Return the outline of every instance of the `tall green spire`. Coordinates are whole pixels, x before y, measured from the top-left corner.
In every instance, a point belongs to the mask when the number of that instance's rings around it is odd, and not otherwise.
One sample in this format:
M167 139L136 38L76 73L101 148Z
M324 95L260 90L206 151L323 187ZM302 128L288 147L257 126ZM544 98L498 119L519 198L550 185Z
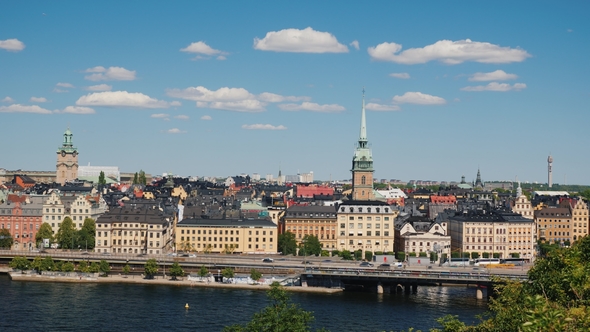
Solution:
M361 125L359 138L357 146L354 155L353 160L352 171L360 170L365 171L373 171L373 162L371 150L368 146L367 132L366 127L365 100L365 92L363 87L363 96L361 116Z

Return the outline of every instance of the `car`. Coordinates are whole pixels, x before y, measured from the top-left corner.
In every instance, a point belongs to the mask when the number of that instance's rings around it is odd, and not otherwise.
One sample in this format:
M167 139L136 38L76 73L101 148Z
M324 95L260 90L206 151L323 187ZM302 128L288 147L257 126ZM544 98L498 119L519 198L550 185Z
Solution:
M274 260L271 258L265 258L261 261L267 263L272 263Z
M378 269L387 270L391 269L391 264L387 263L383 263L378 266Z
M82 252L81 255L89 255L89 252L85 251L86 252Z
M189 256L187 257L192 258L196 258L196 254L189 254Z
M361 262L359 266L364 267L372 267L375 265L369 262Z
M170 253L166 256L177 256L177 253L176 253L172 252L174 253Z
M109 255L110 257L111 253L109 252L103 252L102 255Z
M310 261L302 261L302 264L307 264L309 265L314 264Z

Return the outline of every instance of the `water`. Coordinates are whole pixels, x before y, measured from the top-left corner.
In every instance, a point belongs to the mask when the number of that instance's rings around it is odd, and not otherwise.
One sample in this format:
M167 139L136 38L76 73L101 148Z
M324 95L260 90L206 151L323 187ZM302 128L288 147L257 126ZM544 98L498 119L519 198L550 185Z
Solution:
M151 285L119 284L86 284L30 282L12 281L5 275L0 275L1 302L0 331L189 331L221 331L225 325L248 322L252 315L267 305L266 295L263 291ZM394 331L412 327L425 330L437 326L436 319L447 314L458 315L461 320L470 323L478 321L475 316L486 311L488 301L475 299L475 289L462 287L419 287L417 294L378 294L345 292L333 294L290 293L292 300L308 311L313 311L315 317L314 328L324 327L332 331ZM188 311L183 307L187 302L191 306Z

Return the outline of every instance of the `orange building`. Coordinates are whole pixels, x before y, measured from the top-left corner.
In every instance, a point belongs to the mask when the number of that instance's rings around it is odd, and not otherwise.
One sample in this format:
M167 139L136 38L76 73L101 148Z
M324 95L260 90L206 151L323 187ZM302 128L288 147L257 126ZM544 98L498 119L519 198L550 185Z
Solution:
M17 250L30 250L36 247L35 240L36 234L42 223L42 216L43 196L38 196L16 195L10 194L4 203L0 204L0 228L9 230L14 242L12 249Z

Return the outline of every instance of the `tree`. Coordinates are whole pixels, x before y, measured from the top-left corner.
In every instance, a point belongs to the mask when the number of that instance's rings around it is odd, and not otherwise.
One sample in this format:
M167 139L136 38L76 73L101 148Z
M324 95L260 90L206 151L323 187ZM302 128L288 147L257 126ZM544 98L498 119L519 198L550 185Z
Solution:
M198 272L198 275L201 279L202 281L202 278L207 276L209 273L208 269L203 265L202 265Z
M87 262L85 261L80 261L78 265L78 270L83 273L87 273L89 272L89 268Z
M427 253L425 252L419 252L419 257L427 257Z
M62 264L62 271L67 272L73 272L75 268L73 263L71 262L66 262Z
M177 280L177 277L181 277L185 275L184 271L178 262L174 262L171 266L170 268L170 272L169 273L173 280Z
M49 239L49 243L53 242L53 231L51 225L45 222L41 224L41 225L35 236L35 240L38 248L39 247L43 244L43 239Z
M130 272L130 267L127 263L123 268L122 271L125 276L127 276Z
M479 253L477 252L471 252L471 258L474 259L478 259L479 257Z
M56 236L56 240L58 244L61 249L74 249L74 243L76 232L72 219L69 217L65 217L60 226L58 232Z
M12 269L24 271L29 269L31 265L31 264L27 258L23 256L16 256L15 255L9 264L9 267L14 268Z
M270 301L269 305L259 312L254 314L250 322L243 325L233 325L224 328L224 332L268 331L281 332L305 332L310 331L310 325L314 319L312 312L305 311L296 304L292 303L286 291L278 282L274 282L267 294Z
M342 250L344 251L340 252L340 256L341 256L343 260L353 260L353 258L351 252L348 250Z
M362 250L360 249L355 251L354 252L354 259L357 260L361 260L362 258Z
M229 267L228 267L222 270L222 276L227 279L229 279L234 278L235 274L233 269Z
M321 253L322 247L320 242L316 235L307 235L304 236L300 244L300 248L299 253L300 256L308 256L312 255L319 256Z
M99 175L98 182L98 184L102 186L102 185L106 185L106 180L105 176L104 171L101 171Z
M402 262L405 261L406 256L405 252L397 252L396 258L400 261Z
M227 245L227 243L224 248L223 253L228 254L233 254L236 248L236 246L235 244L231 244Z
M255 281L258 282L262 277L262 276L261 272L257 271L256 269L252 268L250 272L250 278Z
M151 279L152 279L154 275L158 272L158 267L157 263L155 259L150 259L148 260L147 260L144 266L144 271L146 275L146 278Z
M51 257L47 256L41 260L40 264L37 269L38 269L39 272L44 271L57 271L56 266L54 261Z
M12 246L14 242L9 230L4 228L0 230L0 248L5 248L10 249Z
M40 256L36 256L30 264L30 268L35 270L39 273L41 273L41 267L43 258L40 257Z
M106 277L110 271L111 270L110 267L109 263L105 260L101 260L99 264L99 272L103 273L102 274L102 276Z
M295 234L288 231L282 234L279 234L278 239L278 249L281 250L283 255L295 255L296 253L297 244L295 236Z
M142 170L140 170L138 178L138 183L142 185L146 185L147 183L146 175L144 171Z
M370 251L366 251L365 254L365 260L367 261L371 261L373 257L373 253Z
M94 249L95 245L96 225L94 219L90 218L86 218L81 229L77 232L76 237L77 239L76 243L79 248L86 248L90 250Z
M97 262L92 262L88 268L88 272L93 273L97 273L101 272L101 264L100 264Z
M139 184L139 176L137 171L134 175L134 177L132 183L133 184Z

